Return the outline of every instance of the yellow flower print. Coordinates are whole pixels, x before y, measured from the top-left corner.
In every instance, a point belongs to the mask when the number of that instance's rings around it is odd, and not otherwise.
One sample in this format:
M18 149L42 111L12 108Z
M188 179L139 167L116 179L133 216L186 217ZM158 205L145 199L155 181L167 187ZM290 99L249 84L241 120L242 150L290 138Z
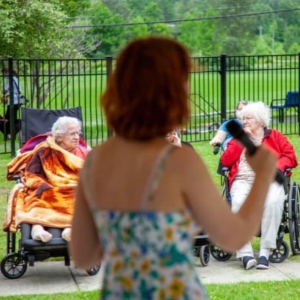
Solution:
M171 298L178 298L182 297L184 290L185 285L184 284L181 280L174 278L176 279L173 279L169 287Z
M167 227L165 230L165 237L166 241L173 241L173 228L171 227Z
M141 273L147 273L149 271L151 264L151 263L149 259L145 259L142 263L140 269L141 269Z
M165 290L164 291L163 289L159 291L158 298L160 300L165 300L166 299Z
M123 286L125 291L128 291L132 289L133 287L133 280L129 277L123 277L119 279L121 280L120 281Z
M118 254L118 249L115 247L110 251L110 255L112 258L117 256Z
M132 257L135 258L139 258L140 254L139 251L135 250L134 249L131 253Z
M123 267L124 266L122 261L120 260L118 261L114 264L112 268L112 272L113 274L117 274Z
M135 265L135 261L131 260L129 263L130 268L135 268L136 264Z

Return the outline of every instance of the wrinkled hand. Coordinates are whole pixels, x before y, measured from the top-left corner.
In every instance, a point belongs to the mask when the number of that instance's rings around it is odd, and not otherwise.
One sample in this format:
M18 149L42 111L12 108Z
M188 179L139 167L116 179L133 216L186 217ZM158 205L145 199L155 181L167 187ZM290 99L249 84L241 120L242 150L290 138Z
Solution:
M222 144L220 140L217 138L215 137L208 143L212 146L216 146L218 144Z
M176 132L169 134L166 136L166 138L168 142L173 144L177 146L181 146L181 141Z

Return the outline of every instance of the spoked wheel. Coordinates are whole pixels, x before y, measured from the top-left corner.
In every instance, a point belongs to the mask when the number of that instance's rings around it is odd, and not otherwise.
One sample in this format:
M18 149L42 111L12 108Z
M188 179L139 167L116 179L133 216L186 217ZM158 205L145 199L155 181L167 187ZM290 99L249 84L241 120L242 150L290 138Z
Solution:
M98 274L98 273L100 269L101 265L98 265L94 266L95 267L88 269L90 270L86 270L87 274L92 276Z
M204 245L206 246L201 246L200 249L200 256L199 254L201 264L203 265L201 266L207 266L209 264L210 256L210 246L208 245Z
M232 254L227 252L226 252L219 247L218 246L210 245L210 252L211 254L216 260L221 261L225 261L229 260L232 256Z
M19 253L12 253L8 254L2 259L1 264L1 271L4 276L9 279L15 279L19 278L24 275L27 269L27 261L25 261Z
M269 257L269 261L273 263L280 263L282 262L288 257L289 253L289 249L288 245L286 241L283 240L280 242L277 241L277 248L273 250Z
M299 190L297 185L293 182L292 182L290 187L289 198L288 210L289 216L288 214L289 224L289 232L291 249L294 256L295 255L299 253L300 238L299 235L300 230L299 213Z

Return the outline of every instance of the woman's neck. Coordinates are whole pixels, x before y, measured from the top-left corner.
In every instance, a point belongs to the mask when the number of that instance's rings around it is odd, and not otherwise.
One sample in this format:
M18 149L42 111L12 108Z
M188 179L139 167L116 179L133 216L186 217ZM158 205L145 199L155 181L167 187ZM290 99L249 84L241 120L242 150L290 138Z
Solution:
M251 137L254 138L262 138L264 135L264 129L265 128L261 127L257 129L252 133Z

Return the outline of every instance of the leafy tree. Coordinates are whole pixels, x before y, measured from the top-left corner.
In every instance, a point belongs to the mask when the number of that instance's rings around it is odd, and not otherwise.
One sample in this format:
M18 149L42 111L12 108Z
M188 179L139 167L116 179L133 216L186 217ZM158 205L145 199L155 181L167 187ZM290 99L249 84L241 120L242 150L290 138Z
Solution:
M130 40L134 38L146 36L149 34L148 26L145 24L138 24L140 25L129 26L127 29L127 40ZM144 21L144 19L142 17L138 16L132 20L132 23L143 23Z
M85 8L86 10L89 6L90 8L90 0L60 0L60 6L63 12L64 11L70 18L75 17L79 15L84 14Z
M132 17L139 15L143 16L144 14L144 9L147 5L149 2L149 0L127 0L130 10L132 13Z
M87 46L96 39L98 40L98 46L88 54L88 57L102 57L105 55L115 55L119 49L124 43L124 36L125 30L124 26L107 26L108 24L112 24L116 25L124 23L124 19L119 15L115 15L110 11L108 7L98 2L94 2L91 6L85 15L90 17L89 21L92 27L87 30L87 37L86 44Z
M0 56L5 57L9 56L29 58L48 57L54 55L59 56L62 50L68 47L63 41L63 37L67 31L66 24L66 14L61 10L60 1L56 0L49 1L37 0L26 1L0 0Z
M255 39L255 41L254 46L251 53L253 55L264 55L271 54L272 50L268 43L266 41L263 36L260 36Z
M220 1L212 0L212 4L216 10L220 8L223 9L218 11L218 15L223 16L223 18L216 20L216 29L214 37L214 42L217 47L224 53L231 55L247 54L251 48L253 39L255 35L252 29L256 27L255 19L251 18L233 17L227 17L231 15L235 16L240 14L247 13L249 8L255 3L253 0L242 0L238 1L232 0L224 0Z
M290 54L296 54L300 53L300 45L296 43L293 43L289 49L288 49L287 53Z
M296 25L290 25L285 28L284 35L284 49L287 50L294 44L300 44L300 27Z

